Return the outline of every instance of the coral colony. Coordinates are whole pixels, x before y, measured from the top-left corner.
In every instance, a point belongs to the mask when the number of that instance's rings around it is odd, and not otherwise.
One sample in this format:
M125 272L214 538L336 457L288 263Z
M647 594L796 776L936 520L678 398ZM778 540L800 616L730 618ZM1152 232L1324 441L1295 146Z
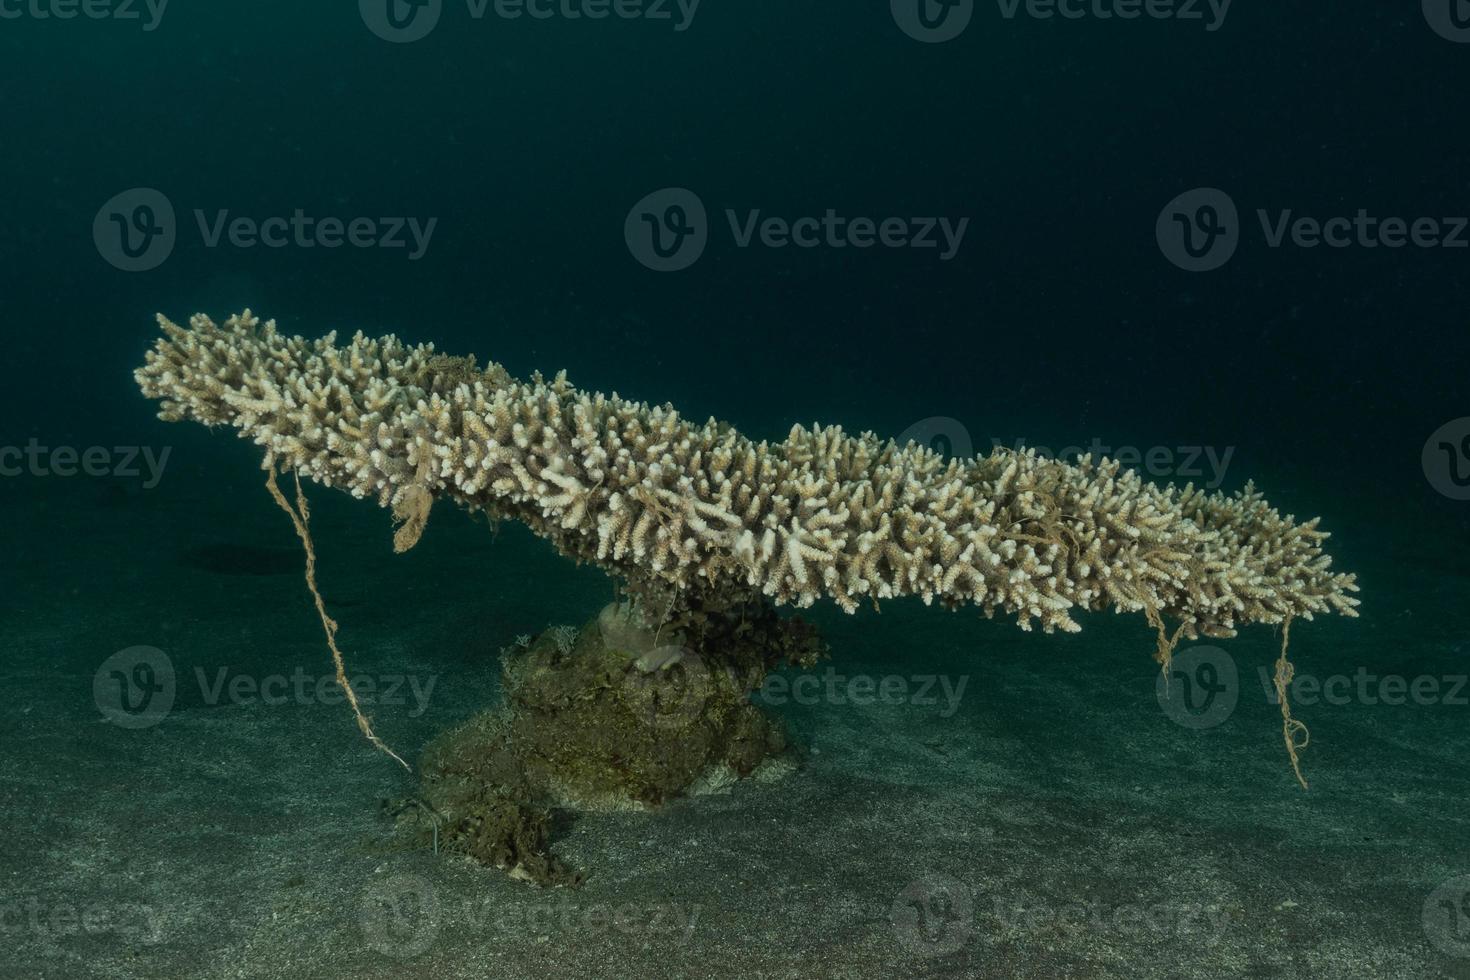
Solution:
M1333 572L1316 522L1283 517L1250 486L1232 495L1148 483L1114 461L1084 456L1074 464L1002 447L979 459L947 459L926 447L828 427L793 427L784 442L753 442L724 422L687 420L673 409L575 388L563 374L518 380L500 366L383 338L285 337L247 311L220 324L197 315L185 329L159 316L163 335L135 375L145 395L161 400L160 418L230 426L262 448L270 492L293 520L309 555L307 575L344 683L335 627L317 593L302 477L393 509L397 552L414 547L439 501L523 523L569 558L598 565L621 583L624 597L578 631L562 627L513 645L504 654L505 703L432 742L419 769L423 787L402 818L436 843L545 884L579 880L547 847L551 807L644 807L778 766L787 750L783 733L747 696L784 663L811 664L826 651L811 627L776 610L829 600L847 612L901 596L1014 616L1023 629L1078 631L1075 610L1141 613L1156 635L1156 656L1165 669L1180 639L1225 638L1253 622L1282 627L1275 683L1283 696L1292 676L1286 652L1291 622L1321 613L1356 615L1355 576ZM1283 732L1294 769L1305 732L1282 696ZM277 473L297 480L294 507L276 485ZM359 711L363 732L387 752Z

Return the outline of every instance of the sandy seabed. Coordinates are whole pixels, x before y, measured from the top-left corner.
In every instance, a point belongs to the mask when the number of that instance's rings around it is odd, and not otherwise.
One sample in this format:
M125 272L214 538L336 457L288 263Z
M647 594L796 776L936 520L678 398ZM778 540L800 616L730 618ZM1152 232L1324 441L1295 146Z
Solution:
M1363 619L1301 622L1292 631L1300 718L1312 728L1303 793L1288 767L1266 678L1279 638L1263 627L1195 652L1164 705L1148 627L1136 617L1088 616L1081 635L1047 636L906 601L853 617L817 611L833 660L765 697L803 749L797 772L671 803L660 812L566 815L556 849L589 877L581 889L537 889L460 858L404 847L381 803L413 791L414 779L363 741L336 691L292 530L263 490L248 446L212 451L184 444L156 489L99 479L0 481L16 558L3 597L5 698L0 703L0 978L717 977L1470 977L1470 703L1463 624L1470 570L1451 542L1399 526L1397 541L1370 540L1372 508L1332 515L1333 551L1362 581ZM433 735L496 701L499 648L556 623L581 623L612 595L604 576L562 560L518 526L490 530L444 508L412 554L393 556L385 512L318 489L313 497L322 586L380 736L411 760ZM104 710L130 695L134 724L117 724Z

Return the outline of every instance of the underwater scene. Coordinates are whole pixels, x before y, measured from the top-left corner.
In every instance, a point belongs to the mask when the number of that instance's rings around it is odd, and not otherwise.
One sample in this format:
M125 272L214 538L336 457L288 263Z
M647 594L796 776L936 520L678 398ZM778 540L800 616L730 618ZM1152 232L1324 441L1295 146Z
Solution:
M0 308L6 337L0 460L4 555L0 600L0 980L368 978L1470 978L1470 140L1461 103L1470 72L1470 0L1294 5L1225 0L347 0L0 0Z

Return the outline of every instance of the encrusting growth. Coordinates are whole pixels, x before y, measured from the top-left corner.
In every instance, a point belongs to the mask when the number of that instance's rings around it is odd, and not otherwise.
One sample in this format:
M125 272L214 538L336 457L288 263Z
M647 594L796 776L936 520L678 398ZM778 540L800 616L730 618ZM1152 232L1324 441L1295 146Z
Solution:
M794 427L782 442L755 442L716 419L692 423L673 409L575 388L564 374L518 380L499 367L384 338L286 337L247 311L220 324L196 315L185 329L159 316L163 335L135 375L145 395L161 400L161 418L233 426L263 449L266 469L292 472L393 509L396 551L414 546L438 500L522 522L569 557L598 565L623 580L633 599L675 621L691 609L747 608L751 602L802 607L827 599L847 611L901 596L1014 616L1023 629L1076 631L1079 609L1141 613L1158 635L1158 658L1165 667L1181 639L1228 637L1246 623L1286 625L1322 613L1356 614L1355 577L1332 571L1318 523L1280 515L1250 484L1234 495L1150 484L1112 460L1085 457L1073 463L1000 447L981 459L947 459L928 448L830 427Z

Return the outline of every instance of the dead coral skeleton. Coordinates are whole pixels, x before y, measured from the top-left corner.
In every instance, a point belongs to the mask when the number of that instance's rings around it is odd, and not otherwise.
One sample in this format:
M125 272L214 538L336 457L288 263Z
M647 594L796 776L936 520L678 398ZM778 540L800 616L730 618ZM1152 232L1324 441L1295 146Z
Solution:
M794 426L784 442L753 442L726 423L687 421L673 409L575 388L564 374L515 380L499 365L439 354L432 345L409 346L395 338L288 337L247 311L219 324L200 314L185 328L159 316L163 336L135 376L145 395L161 400L161 418L232 426L263 449L268 464L389 507L398 521L397 551L414 546L440 499L497 519L517 519L575 560L593 562L644 593L753 595L800 608L828 599L846 611L900 596L1012 615L1023 629L1078 631L1077 611L1110 609L1143 614L1158 634L1157 655L1164 667L1181 639L1228 637L1245 624L1286 625L1324 612L1356 616L1355 576L1333 571L1318 522L1280 515L1251 484L1235 494L1153 485L1113 460L1084 457L1072 463L999 447L982 459L948 460L928 448L822 426Z

